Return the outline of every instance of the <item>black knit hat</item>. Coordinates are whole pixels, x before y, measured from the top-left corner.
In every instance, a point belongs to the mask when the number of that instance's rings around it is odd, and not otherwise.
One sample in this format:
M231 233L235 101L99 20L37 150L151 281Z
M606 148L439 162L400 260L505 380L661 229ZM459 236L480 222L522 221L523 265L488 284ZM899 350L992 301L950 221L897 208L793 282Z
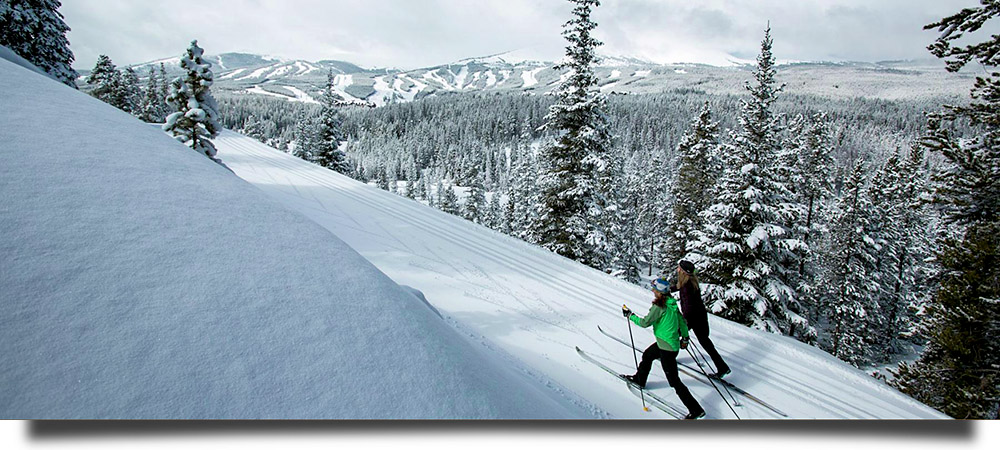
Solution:
M695 267L694 264L689 261L685 260L681 260L678 265L683 270L687 273L693 275L695 271Z

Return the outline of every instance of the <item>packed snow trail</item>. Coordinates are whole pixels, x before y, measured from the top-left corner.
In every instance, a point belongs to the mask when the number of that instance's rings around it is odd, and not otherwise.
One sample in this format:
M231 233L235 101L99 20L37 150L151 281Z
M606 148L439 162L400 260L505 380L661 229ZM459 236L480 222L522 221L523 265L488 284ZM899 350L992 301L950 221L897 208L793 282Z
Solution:
M335 233L398 283L419 288L436 308L477 339L511 355L618 418L668 417L660 411L645 413L621 383L579 358L574 347L580 344L615 370L634 370L633 355L596 331L598 326L613 333L626 326L619 312L623 301L642 313L652 298L648 291L518 240L303 161L227 130L216 141L221 159L241 177ZM711 316L712 337L735 372L726 379L782 409L791 418L944 418L939 413L907 397L821 351L787 338L757 331ZM711 386L691 382L688 387L713 418L735 418ZM775 418L776 413L751 403L739 415L751 419ZM658 364L654 365L650 388L667 385ZM636 333L636 346L644 347L653 341L647 329ZM684 354L679 361L694 364Z

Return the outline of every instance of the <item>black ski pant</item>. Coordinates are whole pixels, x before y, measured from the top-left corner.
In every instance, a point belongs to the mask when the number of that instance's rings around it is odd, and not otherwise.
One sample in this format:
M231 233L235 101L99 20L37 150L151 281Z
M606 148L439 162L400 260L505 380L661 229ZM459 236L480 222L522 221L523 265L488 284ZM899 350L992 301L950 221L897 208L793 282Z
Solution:
M696 336L701 346L711 358L715 367L717 372L725 372L729 370L729 366L725 362L709 337L709 328L707 318L703 320L688 321L689 330Z
M679 352L661 349L655 342L643 352L642 359L639 364L636 376L636 382L643 386L645 386L649 373L652 367L653 361L659 359L667 378L669 385L674 388L678 396L691 413L702 411L702 408L679 378L676 360Z

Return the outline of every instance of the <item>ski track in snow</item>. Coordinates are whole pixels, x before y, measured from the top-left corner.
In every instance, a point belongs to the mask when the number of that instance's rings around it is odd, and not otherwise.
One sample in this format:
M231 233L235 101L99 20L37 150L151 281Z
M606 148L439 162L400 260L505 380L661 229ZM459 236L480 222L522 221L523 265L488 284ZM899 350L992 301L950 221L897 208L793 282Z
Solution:
M515 259L507 259L508 257L495 253L493 249L481 248L477 250L471 241L463 241L464 243L469 244L465 249L471 253L477 253L486 254L492 257L502 258L507 260L507 268L520 270L522 274L534 279L540 284L544 285L550 283L546 280L541 278L536 274L519 268L520 264ZM456 238L457 236L449 233L439 232L437 227L443 224L439 223L436 224L422 223L426 226L425 231L432 233L438 233L439 238L445 241ZM393 196L392 200L402 200L404 204L409 203L407 206L416 206L416 203L410 200L401 197ZM377 203L368 203L370 206L378 208L385 208L389 206L384 202L379 202ZM578 328L577 331L583 335L588 337L594 343L600 345L603 343L591 337ZM395 220L413 220L414 217L406 215L398 215ZM308 163L302 162L304 165L311 166L310 169L318 170L322 172L326 172L326 170L312 165ZM329 187L336 189L343 189L343 186L329 184ZM360 197L353 198L358 201L365 202L370 199ZM452 264L448 263L457 274L462 272ZM277 161L274 161L267 158L260 162L269 163L274 163ZM390 209L384 209L384 211L391 214L395 211L390 207ZM582 296L586 297L586 292L580 291L577 293ZM432 209L433 213L443 215L445 214ZM219 145L224 144L223 138L219 138ZM604 310L609 309L602 305L599 309ZM249 150L246 146L242 146L242 150ZM343 180L353 183L353 180L345 179ZM394 194L385 193L386 196L391 196ZM567 344L567 348L572 348L572 345ZM270 148L264 147L264 148L273 152ZM240 145L238 144L233 147L240 147ZM250 155L251 157L255 156L259 158L257 155ZM349 193L351 191L344 191L345 193ZM299 162L294 160L290 162ZM581 281L586 279L580 278ZM349 239L348 243L352 243ZM454 228L450 231L455 231ZM280 166L282 163L278 163ZM439 258L443 260L445 258Z
M456 267L455 270L458 270ZM390 193L390 195L391 195L391 194Z
M217 140L220 157L240 176L331 230L398 282L422 290L434 306L514 356L617 417L667 417L656 413L638 414L634 397L613 378L580 362L573 348L578 345L617 367L632 368L633 358L616 343L596 331L597 324L608 330L624 329L618 310L624 300L639 312L651 298L648 292L525 243L422 205L418 202L359 183L226 130ZM730 381L780 408L794 418L937 417L889 389L872 401L857 401L871 394L873 381L830 364L816 364L816 357L800 350L775 351L772 339L712 316L713 339L735 371ZM690 390L717 419L733 417L712 387L684 379ZM752 417L772 418L775 414L746 400L742 412L752 411ZM644 348L652 341L651 332L634 328L636 346ZM677 401L671 389L661 382L654 387L661 396ZM282 188L276 179L285 179L294 189ZM650 379L664 376L657 364ZM309 197L303 196L296 184L309 188ZM837 393L848 391L854 396L845 401ZM415 237L423 250L410 249ZM285 174L280 178L269 175L273 172Z

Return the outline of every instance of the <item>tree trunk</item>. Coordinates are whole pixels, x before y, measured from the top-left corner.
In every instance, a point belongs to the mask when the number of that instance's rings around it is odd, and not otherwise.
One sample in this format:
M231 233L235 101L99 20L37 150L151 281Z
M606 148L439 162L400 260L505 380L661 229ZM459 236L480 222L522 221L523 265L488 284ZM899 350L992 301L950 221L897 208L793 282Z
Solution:
M808 245L811 232L811 222L814 205L814 199L811 195L809 199L809 204L806 221L806 229L804 238L804 242ZM799 270L799 276L802 277L804 273L804 258L800 259Z
M655 237L651 237L650 251L649 264L649 269L648 276L650 276L651 278L652 272L653 264L655 256Z

